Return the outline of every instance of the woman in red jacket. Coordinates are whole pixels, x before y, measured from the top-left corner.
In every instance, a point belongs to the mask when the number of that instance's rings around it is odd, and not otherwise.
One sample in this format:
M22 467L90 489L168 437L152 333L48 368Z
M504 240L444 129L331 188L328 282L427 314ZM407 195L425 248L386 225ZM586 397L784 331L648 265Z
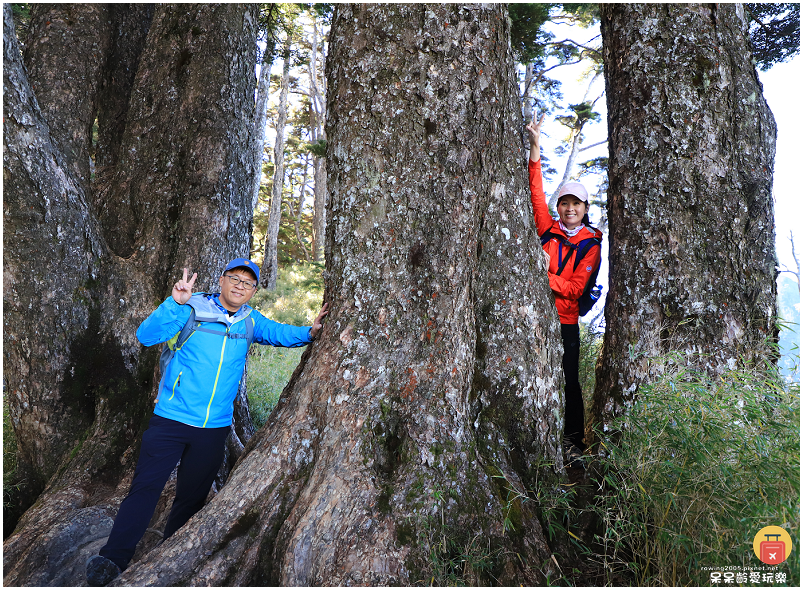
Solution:
M531 196L536 226L540 237L549 231L553 237L542 246L549 258L548 275L550 286L554 293L556 306L560 319L564 353L562 364L565 376L565 409L564 442L565 452L570 462L577 460L584 451L584 409L581 389L578 378L580 336L578 323L579 313L578 301L585 289L592 272L600 262L600 244L591 247L577 265L573 262L577 256L563 240L576 244L590 238L603 238L600 231L589 226L588 209L588 192L579 182L567 182L559 192L557 207L558 217L551 217L543 187L540 156L540 132L544 115L536 122L536 115L527 127L531 147L528 165Z

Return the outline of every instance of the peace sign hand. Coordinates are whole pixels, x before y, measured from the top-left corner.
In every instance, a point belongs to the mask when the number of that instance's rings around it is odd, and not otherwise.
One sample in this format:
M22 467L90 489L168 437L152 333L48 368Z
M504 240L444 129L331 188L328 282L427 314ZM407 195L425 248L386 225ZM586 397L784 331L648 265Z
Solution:
M193 274L190 280L187 280L188 276L188 269L184 267L183 278L174 284L172 292L172 297L178 304L183 305L190 299L195 281L197 277L197 273Z
M529 134L530 146L530 160L534 162L538 161L540 157L540 141L541 127L545 116L543 112L537 123L536 118L537 112L534 110L532 121L525 127Z

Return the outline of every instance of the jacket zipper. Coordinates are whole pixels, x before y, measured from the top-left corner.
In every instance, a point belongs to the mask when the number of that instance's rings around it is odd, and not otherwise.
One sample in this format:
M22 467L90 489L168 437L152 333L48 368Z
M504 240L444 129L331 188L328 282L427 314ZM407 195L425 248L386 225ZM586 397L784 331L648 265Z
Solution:
M202 427L205 428L209 418L211 405L213 401L222 365L226 343L228 339L228 334L230 330L230 327L226 327L226 331L221 352L219 364L211 397L207 409L206 418L204 422Z
M173 386L172 390L172 394L170 398L167 400L169 401L173 399L175 394L175 388L179 385L181 374L182 376L182 371L180 371L178 376Z

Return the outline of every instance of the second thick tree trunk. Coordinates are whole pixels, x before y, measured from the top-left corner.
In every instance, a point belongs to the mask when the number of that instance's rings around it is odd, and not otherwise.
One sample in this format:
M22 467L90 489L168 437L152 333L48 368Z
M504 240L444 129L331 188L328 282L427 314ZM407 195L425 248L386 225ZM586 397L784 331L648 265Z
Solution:
M326 248L329 252L326 297L333 309L321 334L302 360L266 426L254 436L221 493L172 538L122 575L118 583L134 585L407 585L432 579L431 552L442 551L441 558L485 551L491 564L463 573L469 583L540 584L555 566L532 502L524 504L513 492L553 483L563 471L560 455L561 419L561 347L556 314L530 206L506 10L503 6L414 5L338 5L332 27L328 76L330 202Z
M610 254L610 288L605 310L606 331L594 402L594 421L604 423L624 410L638 386L662 372L663 363L652 358L673 349L693 358L697 367L711 372L769 358L775 335L776 299L772 185L776 127L751 60L746 19L741 5L603 4L602 27L609 113L609 179L608 202Z

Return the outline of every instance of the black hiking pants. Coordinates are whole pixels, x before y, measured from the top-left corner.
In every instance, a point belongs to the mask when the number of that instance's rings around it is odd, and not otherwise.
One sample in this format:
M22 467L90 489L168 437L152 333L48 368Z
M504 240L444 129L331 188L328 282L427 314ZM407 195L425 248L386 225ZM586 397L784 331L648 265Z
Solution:
M564 438L568 440L583 452L585 451L584 436L584 407L581 387L579 381L579 369L580 335L578 324L561 324L561 332L564 350L562 365L565 377L565 413Z
M143 436L139 458L129 493L122 503L105 546L99 551L100 555L112 561L124 571L133 556L137 545L146 531L162 491L175 465L180 461L177 474L176 495L164 531L164 539L168 538L204 506L205 500L224 457L224 446L230 427L214 428L198 428L155 415L150 420L148 428Z

